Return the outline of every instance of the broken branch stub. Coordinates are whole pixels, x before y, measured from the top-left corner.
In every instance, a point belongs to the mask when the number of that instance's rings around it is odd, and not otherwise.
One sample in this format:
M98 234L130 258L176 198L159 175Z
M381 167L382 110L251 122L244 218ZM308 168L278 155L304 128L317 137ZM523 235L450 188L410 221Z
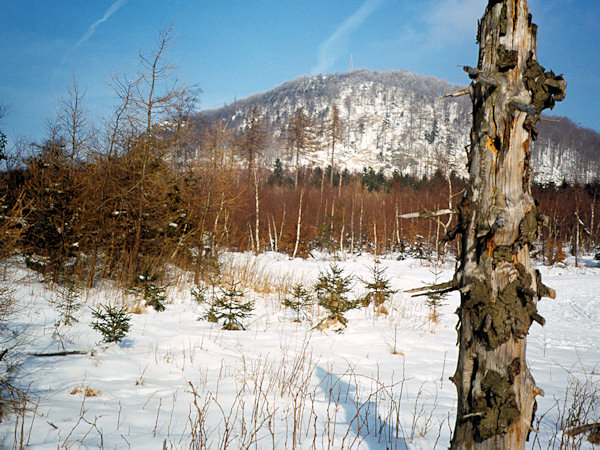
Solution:
M411 297L427 296L434 294L438 294L451 292L458 289L455 280L450 281L438 284L421 286L421 287L406 290L403 292L416 294Z
M457 214L458 211L453 209L444 209L436 211L427 211L408 213L398 215L398 218L404 219L425 218L431 218L440 216L445 215L450 215Z
M440 99L449 98L455 98L466 95L470 94L468 86L467 88L461 89L457 91L447 94L440 96Z

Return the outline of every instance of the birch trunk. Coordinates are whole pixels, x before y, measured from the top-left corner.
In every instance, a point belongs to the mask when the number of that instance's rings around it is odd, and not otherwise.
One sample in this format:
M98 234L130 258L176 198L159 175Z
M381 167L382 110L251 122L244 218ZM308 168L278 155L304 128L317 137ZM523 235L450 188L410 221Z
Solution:
M255 222L255 232L256 252L257 256L261 251L260 236L259 232L260 228L260 213L259 190L259 183L257 171L255 167L253 170L253 174L255 197L255 215L256 213Z
M296 237L292 258L293 259L296 257L299 246L300 237L302 220L302 203L304 191L305 190L301 189L300 194L298 212L298 216L296 232Z
M469 90L473 105L473 124L468 160L470 179L469 186L459 206L459 225L462 236L461 256L453 284L461 291L461 305L459 309L459 355L457 369L452 379L458 390L457 418L451 448L464 449L523 449L529 435L535 411L535 396L540 394L526 364L526 336L532 321L545 322L537 312L537 301L544 296L553 297L554 292L542 284L539 272L532 268L529 252L538 230L539 215L530 191L530 141L537 136L535 126L542 110L563 99L566 84L562 78L544 70L536 60L536 25L532 23L526 0L490 0L479 26L477 39L480 46L478 68L465 67L472 81Z

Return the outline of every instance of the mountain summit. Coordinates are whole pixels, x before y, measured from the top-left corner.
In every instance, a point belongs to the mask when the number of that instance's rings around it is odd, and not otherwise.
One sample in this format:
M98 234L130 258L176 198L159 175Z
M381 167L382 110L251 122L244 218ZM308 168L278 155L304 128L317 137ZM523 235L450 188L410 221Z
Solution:
M270 138L265 154L265 164L271 165L276 157L292 165L292 157L286 145L286 124L299 107L323 129L335 105L339 111L341 135L335 151L335 166L358 172L365 167L391 172L395 170L418 177L431 175L438 170L452 171L466 178L466 156L472 119L469 97L447 98L440 97L465 87L439 79L404 71L375 72L362 69L334 75L303 76L282 84L269 91L253 95L218 109L201 112L200 117L207 120L224 119L233 128L243 131L252 108L257 107ZM532 146L533 180L543 183L569 181L589 182L596 178L600 168L597 156L600 151L600 134L577 126L565 118L551 118L539 123L539 139ZM331 160L326 134L321 132L321 145L304 157L303 164L326 166Z

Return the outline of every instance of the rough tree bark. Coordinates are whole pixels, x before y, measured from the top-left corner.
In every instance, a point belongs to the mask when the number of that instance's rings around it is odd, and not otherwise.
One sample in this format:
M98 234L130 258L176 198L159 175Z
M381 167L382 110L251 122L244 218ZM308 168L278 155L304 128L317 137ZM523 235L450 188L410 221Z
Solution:
M479 59L477 68L464 67L472 81L468 91L473 103L473 125L468 153L469 186L459 206L459 230L462 235L462 251L453 286L461 291L461 304L459 310L459 357L456 372L451 379L457 387L458 395L457 417L451 448L470 449L523 449L530 432L536 407L535 396L543 393L536 386L526 364L526 336L533 320L543 325L544 320L537 312L537 302L542 296L554 297L554 292L542 284L539 272L532 268L529 253L531 244L537 234L540 216L530 191L530 143L537 135L535 126L541 112L564 98L566 83L562 77L546 71L538 64L536 54L536 25L532 23L526 0L490 0L478 28Z

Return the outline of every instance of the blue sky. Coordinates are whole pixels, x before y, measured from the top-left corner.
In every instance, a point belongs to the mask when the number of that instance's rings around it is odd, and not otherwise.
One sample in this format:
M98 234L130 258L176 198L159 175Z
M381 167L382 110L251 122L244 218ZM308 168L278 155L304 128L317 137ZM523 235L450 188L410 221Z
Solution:
M0 0L0 102L8 107L8 113L0 122L0 127L13 142L18 136L35 141L43 138L47 121L55 116L57 99L65 95L73 77L86 92L86 107L94 120L107 113L116 101L107 84L113 74L135 74L139 52L151 51L158 30L176 20L176 43L169 55L178 66L179 78L202 89L200 109L213 108L273 87L301 75L348 71L351 55L354 67L382 71L400 69L436 76L452 82L466 82L458 65L477 65L477 49L475 42L476 21L483 13L488 0L236 0ZM600 51L600 0L528 0L534 20L539 26L538 60L545 67L564 74L568 82L567 99L555 107L554 114L569 116L575 122L600 132Z

